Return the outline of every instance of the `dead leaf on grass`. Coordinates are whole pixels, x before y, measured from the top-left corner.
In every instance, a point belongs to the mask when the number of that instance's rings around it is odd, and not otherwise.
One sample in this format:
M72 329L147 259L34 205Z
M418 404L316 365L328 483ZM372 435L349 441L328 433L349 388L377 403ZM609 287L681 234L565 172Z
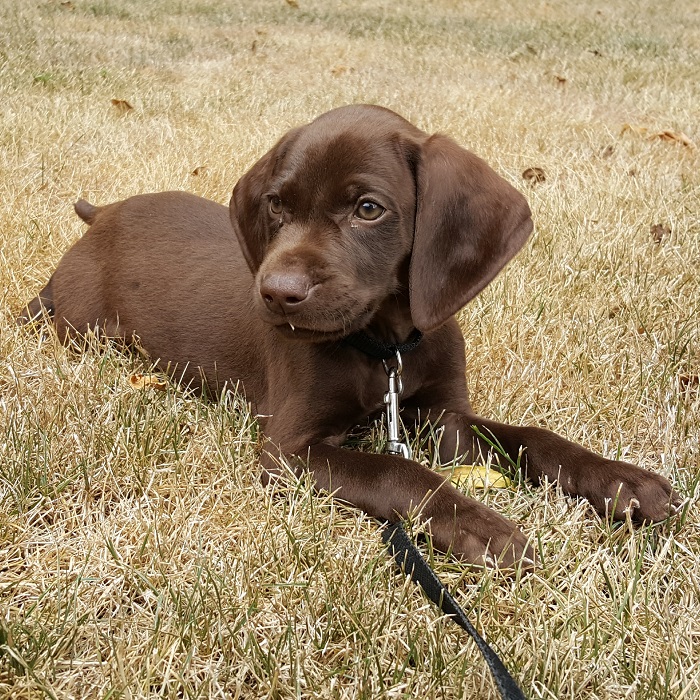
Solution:
M295 9L300 9L299 3L295 0L285 0L287 4L291 7Z
M656 139L668 142L677 143L691 149L695 149L696 145L687 135L681 132L670 130L664 130L659 132L649 133L650 128L626 123L621 127L620 136L629 131L639 136L652 140Z
M530 167L522 172L522 177L532 185L542 183L546 181L546 177L545 173L543 169L539 167Z
M655 243L660 244L664 238L670 235L671 231L670 227L662 224L655 224L650 227L650 232Z
M675 142L691 149L695 149L695 143L686 135L682 132L678 132L670 130L664 130L650 137L651 138L657 138L664 141Z
M190 175L197 176L204 174L207 169L207 165L201 165L203 166L198 166L194 168Z
M126 100L113 98L111 99L111 103L120 114L126 114L134 109L130 103Z
M700 375L696 374L685 373L678 376L678 383L680 391L686 393L696 393L700 387Z
M67 10L72 11L75 9L73 3L69 0L60 3L61 7Z
M129 377L129 383L132 388L137 389L141 389L152 388L161 391L166 390L168 383L166 379L160 375L154 374L134 374Z
M609 308L608 315L608 319L610 319L614 318L622 312L624 308L624 306L620 304L616 304Z
M609 144L601 150L601 154L600 154L602 158L608 158L613 155L615 151L615 147L613 144Z
M337 77L344 74L349 72L353 72L353 69L347 66L343 65L339 65L331 69L331 74Z
M558 85L562 86L566 84L568 80L567 78L560 75L555 74L554 77L556 80Z

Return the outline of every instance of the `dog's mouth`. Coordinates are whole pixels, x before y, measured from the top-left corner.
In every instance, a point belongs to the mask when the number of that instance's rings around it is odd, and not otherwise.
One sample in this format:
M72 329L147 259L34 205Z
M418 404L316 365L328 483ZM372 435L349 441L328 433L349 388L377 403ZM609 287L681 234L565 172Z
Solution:
M261 319L286 338L302 340L309 342L326 342L339 340L366 327L375 315L380 305L378 300L385 297L384 290L357 283L352 284L333 278L330 284L329 279L316 283L307 291L307 295L297 301L294 296L303 296L292 289L288 297L264 288L258 283L256 298L257 311Z
M346 335L344 332L340 332L310 329L290 324L281 324L275 326L276 331L285 337L312 342L322 342L340 339Z
M351 319L343 318L343 322L337 325L330 319L324 319L325 322L317 323L310 322L306 319L296 318L293 314L275 320L272 324L279 333L288 338L294 338L311 342L328 342L340 340L360 330L368 325L376 309L365 308L359 313L355 313Z

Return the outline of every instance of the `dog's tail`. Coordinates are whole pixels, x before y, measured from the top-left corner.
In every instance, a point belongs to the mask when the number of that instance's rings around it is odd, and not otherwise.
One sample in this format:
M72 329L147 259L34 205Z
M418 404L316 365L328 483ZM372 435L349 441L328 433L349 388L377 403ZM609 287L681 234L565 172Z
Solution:
M81 199L75 203L74 208L77 215L86 223L90 225L93 224L96 217L102 208L90 204L87 200Z
M24 308L16 320L17 324L21 326L28 325L40 320L45 312L50 318L54 317L55 309L53 297L52 282L51 278L46 285L37 296L32 299Z

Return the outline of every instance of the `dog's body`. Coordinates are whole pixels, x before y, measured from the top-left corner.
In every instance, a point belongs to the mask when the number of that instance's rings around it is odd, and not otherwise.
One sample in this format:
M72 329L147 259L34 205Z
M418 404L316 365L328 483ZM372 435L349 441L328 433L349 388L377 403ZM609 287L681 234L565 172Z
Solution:
M678 499L665 478L622 462L607 460L540 428L506 426L473 415L465 382L464 341L453 314L476 295L520 248L533 228L525 199L481 161L443 136L428 136L388 110L367 105L337 109L289 133L245 175L235 187L229 209L192 195L174 192L139 196L101 208L79 201L75 210L92 227L65 255L45 289L26 307L25 320L45 308L53 317L61 338L93 328L129 341L134 335L153 358L184 382L213 389L239 384L260 419L269 444L263 462L267 475L276 473L280 453L301 469L310 468L318 485L378 517L393 520L420 506L438 547L452 550L471 563L498 556L505 565L533 555L519 529L500 515L463 495L429 468L397 456L350 452L340 448L350 428L383 410L387 379L382 363L345 341L357 331L388 343L404 343L417 329L424 333L421 343L403 356L403 422L428 418L443 430L438 450L441 460L472 459L485 445L473 428L496 439L514 461L524 449L523 468L529 478L557 481L566 492L587 497L599 511L630 512L635 520L662 520Z

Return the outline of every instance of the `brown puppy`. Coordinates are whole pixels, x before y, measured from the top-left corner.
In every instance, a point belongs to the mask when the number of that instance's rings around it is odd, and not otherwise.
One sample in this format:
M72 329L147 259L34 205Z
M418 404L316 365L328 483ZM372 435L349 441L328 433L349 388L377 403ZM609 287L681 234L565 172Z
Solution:
M442 135L429 136L389 110L373 106L350 106L332 111L285 135L235 186L229 209L189 194L173 192L138 196L100 208L79 201L75 209L91 228L64 256L47 285L25 310L25 321L45 308L52 315L61 338L93 328L128 341L137 335L142 346L182 381L217 389L239 383L260 419L268 443L263 462L268 476L275 473L281 452L297 470L310 469L318 486L380 518L394 520L420 507L439 549L450 548L469 563L500 558L504 565L532 555L520 530L503 516L466 497L429 468L395 455L356 453L340 448L350 428L383 410L387 379L382 362L356 347L373 339L394 345L416 338L416 329L424 334L421 342L403 356L403 421L429 417L442 431L439 458L470 460L485 446L475 430L496 439L514 461L523 449L522 468L529 479L557 481L565 492L586 497L601 513L613 509L619 519L628 510L636 521L664 520L678 500L667 479L627 463L608 460L541 428L507 426L473 415L466 388L464 339L452 315L483 289L524 243L533 227L525 198L479 159Z

